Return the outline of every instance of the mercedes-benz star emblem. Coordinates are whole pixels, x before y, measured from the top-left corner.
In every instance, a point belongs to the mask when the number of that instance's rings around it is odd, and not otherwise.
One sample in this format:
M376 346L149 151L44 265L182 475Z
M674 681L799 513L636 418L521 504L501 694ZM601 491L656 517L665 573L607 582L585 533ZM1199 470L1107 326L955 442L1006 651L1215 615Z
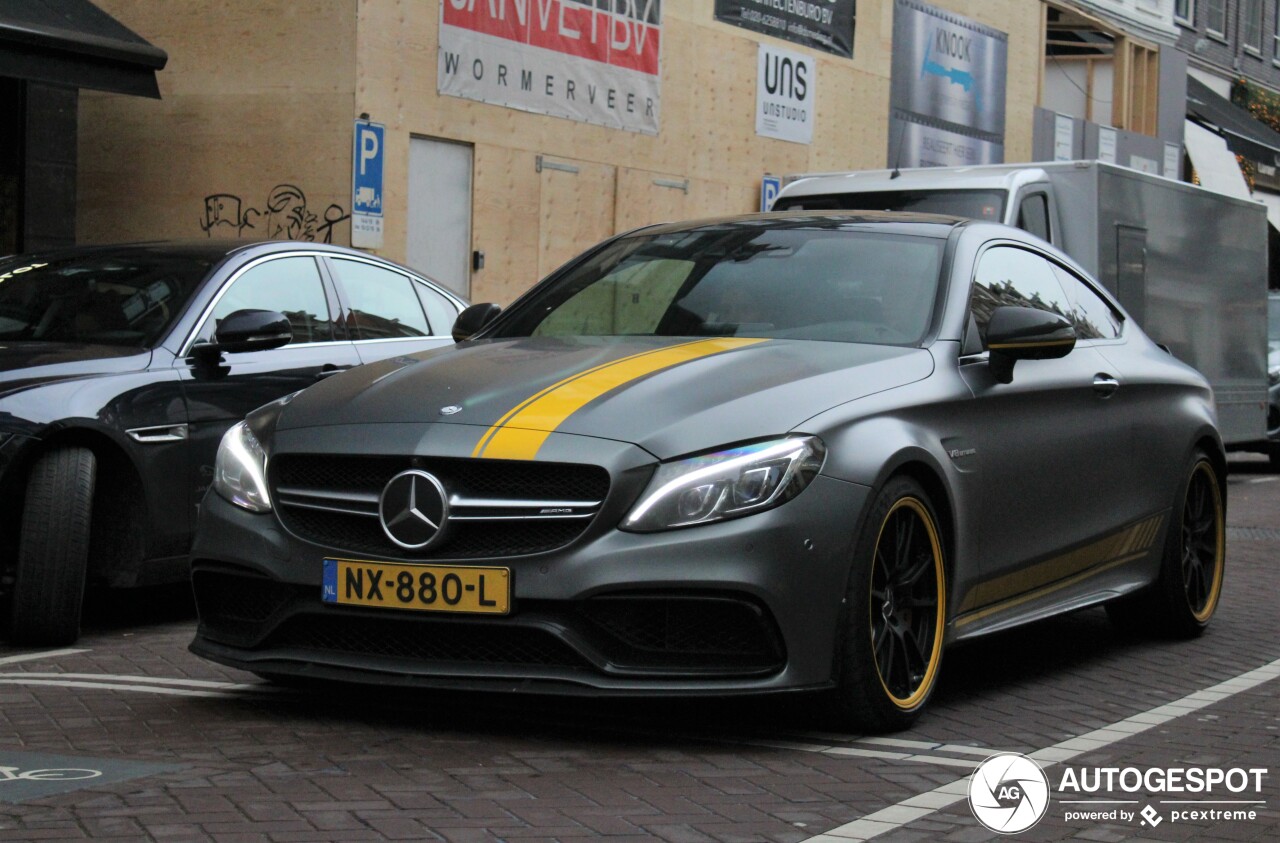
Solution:
M463 408L458 405L449 405L441 408L439 414L445 416L450 416L461 412Z
M402 549L420 550L429 546L441 536L448 517L448 497L442 483L434 476L422 470L410 469L397 474L385 485L379 500L379 516L382 528L389 539Z

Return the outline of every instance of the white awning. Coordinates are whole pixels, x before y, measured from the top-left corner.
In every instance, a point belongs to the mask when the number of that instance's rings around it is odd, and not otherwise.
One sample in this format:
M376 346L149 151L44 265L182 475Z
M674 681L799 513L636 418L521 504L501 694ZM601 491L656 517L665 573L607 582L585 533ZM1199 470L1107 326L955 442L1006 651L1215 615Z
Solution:
M1254 193L1252 198L1263 202L1267 207L1267 214L1270 224L1278 230L1280 230L1280 194L1270 193L1259 189Z
M1185 121L1185 147L1198 176L1201 185L1211 190L1247 200L1252 198L1234 153L1230 152L1223 138L1193 122Z

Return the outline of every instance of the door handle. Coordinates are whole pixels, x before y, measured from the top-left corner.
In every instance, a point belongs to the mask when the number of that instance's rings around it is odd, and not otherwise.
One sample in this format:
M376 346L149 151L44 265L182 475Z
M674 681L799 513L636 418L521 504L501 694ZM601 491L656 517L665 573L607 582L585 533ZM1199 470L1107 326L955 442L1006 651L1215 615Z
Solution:
M1112 376L1104 373L1097 373L1093 380L1093 388L1094 392L1104 399L1112 396L1120 388L1120 382Z
M337 366L330 364L324 365L316 376L316 380L321 380L348 370L353 367L349 366Z

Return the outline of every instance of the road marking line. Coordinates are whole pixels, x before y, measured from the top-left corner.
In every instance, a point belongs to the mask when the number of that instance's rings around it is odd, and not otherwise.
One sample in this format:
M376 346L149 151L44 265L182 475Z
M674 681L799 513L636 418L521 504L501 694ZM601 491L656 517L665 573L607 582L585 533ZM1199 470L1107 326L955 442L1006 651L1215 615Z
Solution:
M1096 749L1110 745L1217 703L1280 677L1280 659L1169 703L1049 747L1028 754L1045 768L1066 761ZM964 777L808 839L802 843L845 843L868 840L899 829L908 824L967 799L969 777Z
M69 648L65 649L48 650L23 653L5 657L0 657L0 664L11 664L48 658L53 658L63 656L89 652L89 648L79 649Z
M235 683L220 681L172 678L162 678L132 675L95 674L79 673L54 673L17 672L13 673L0 673L0 678L14 679L71 680L102 681L181 686L189 686L195 688L228 690L261 687L255 683Z
M5 679L0 679L0 685L51 686L64 688L114 690L188 697L216 697L220 698L237 695L240 691L233 693L229 690L192 690L167 687L78 681L59 681L35 679ZM247 685L242 687L246 689L254 687Z

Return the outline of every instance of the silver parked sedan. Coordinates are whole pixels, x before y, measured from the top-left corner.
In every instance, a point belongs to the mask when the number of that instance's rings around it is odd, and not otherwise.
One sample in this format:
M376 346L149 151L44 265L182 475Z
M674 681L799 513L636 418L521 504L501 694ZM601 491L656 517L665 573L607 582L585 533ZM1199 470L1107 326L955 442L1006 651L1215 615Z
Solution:
M609 240L559 270L498 316L495 305L473 305L458 318L458 347L394 358L341 375L257 411L223 438L213 489L203 504L192 570L201 623L191 649L203 656L273 678L322 677L351 681L560 693L676 695L819 691L848 720L867 730L901 729L927 705L949 643L1103 602L1119 623L1193 636L1207 625L1219 601L1224 561L1225 464L1210 390L1201 376L1156 346L1075 263L1036 238L1004 226L929 215L812 213L764 215L651 227Z

